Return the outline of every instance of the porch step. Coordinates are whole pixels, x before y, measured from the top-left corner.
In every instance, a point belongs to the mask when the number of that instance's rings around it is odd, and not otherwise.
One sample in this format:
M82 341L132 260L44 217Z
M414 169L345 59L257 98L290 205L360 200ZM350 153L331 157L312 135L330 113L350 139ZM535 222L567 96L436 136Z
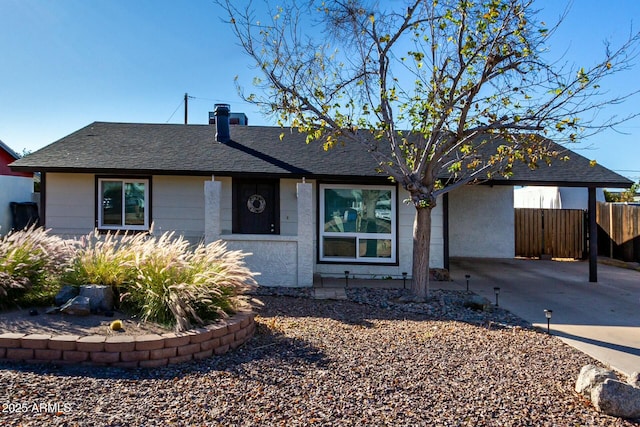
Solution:
M346 293L344 288L314 288L314 299L324 300L328 299L333 300L346 300L347 298Z

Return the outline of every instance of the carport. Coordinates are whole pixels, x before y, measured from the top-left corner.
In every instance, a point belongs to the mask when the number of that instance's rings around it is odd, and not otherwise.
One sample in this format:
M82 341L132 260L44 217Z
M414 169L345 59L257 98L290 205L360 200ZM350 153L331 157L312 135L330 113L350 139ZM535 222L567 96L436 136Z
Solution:
M442 202L443 216L443 268L450 269L450 258L461 257L481 257L510 258L515 256L515 245L513 195L513 186L544 186L585 188L588 195L587 207L588 219L587 235L588 239L588 282L598 282L597 242L598 228L596 221L596 189L601 188L629 188L634 182L574 152L568 151L569 159L565 161L554 160L550 166L540 166L532 170L524 164L516 162L513 166L513 176L509 179L499 176L480 184L486 191L466 191L463 186L444 194ZM556 144L558 151L562 154L563 147ZM510 201L505 199L510 193Z
M508 259L451 258L450 263L450 273L454 283L434 282L434 287L441 285L458 289L466 288L466 275L470 276L469 289L495 303L496 296L494 288L499 288L498 304L546 332L547 326L544 310L548 309L554 311L550 320L550 331L568 344L588 354L603 363L628 375L640 368L640 271L599 264L599 280L597 284L587 281L585 272L590 269L589 261L560 261Z

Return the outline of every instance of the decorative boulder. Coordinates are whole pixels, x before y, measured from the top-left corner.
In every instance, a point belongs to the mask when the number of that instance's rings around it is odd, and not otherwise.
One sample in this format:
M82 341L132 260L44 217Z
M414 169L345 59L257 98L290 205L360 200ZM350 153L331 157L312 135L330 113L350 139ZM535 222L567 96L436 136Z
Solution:
M590 364L583 367L581 370L575 385L575 391L582 394L586 397L590 397L591 391L594 387L608 379L612 379L616 380L617 378L613 371Z
M91 313L90 302L90 298L83 296L76 296L68 301L60 308L60 312L67 314L74 315L88 315Z
M640 390L627 383L612 379L606 379L604 382L597 385L591 390L591 401L595 408L599 411L612 416L635 419L640 417Z
M109 311L113 310L114 304L114 296L112 288L109 286L92 284L90 285L84 285L80 287L80 296L88 297L90 300L90 308L93 312L100 311Z
M54 298L55 306L61 306L74 297L79 295L79 288L76 286L67 285L62 288Z

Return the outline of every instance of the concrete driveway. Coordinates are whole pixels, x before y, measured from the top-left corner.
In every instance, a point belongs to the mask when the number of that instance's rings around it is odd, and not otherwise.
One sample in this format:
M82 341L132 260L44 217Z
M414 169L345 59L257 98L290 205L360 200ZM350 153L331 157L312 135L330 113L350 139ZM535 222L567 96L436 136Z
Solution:
M469 289L495 303L494 287L500 287L498 299L499 305L546 331L547 325L544 309L553 309L550 328L552 333L570 345L590 355L604 364L628 375L635 371L640 371L640 272L602 264L598 265L598 283L589 283L588 278L588 263L579 261L562 262L557 261L507 259L465 259L451 259L450 271L453 282L444 286L459 289L466 289L465 273L470 275ZM432 282L434 288L444 282Z

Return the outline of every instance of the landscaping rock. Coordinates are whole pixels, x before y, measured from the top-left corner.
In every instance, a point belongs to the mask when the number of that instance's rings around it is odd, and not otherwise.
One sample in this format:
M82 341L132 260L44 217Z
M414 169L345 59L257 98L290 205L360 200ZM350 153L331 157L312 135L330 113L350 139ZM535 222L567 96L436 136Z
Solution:
M469 295L462 304L466 307L478 311L482 311L486 309L492 305L486 298L476 295Z
M91 284L92 285L84 285L80 287L80 296L87 297L90 299L90 309L95 312L100 311L109 311L113 310L114 304L114 295L111 286Z
M448 270L447 269L439 268L432 268L429 270L430 276L430 280L435 281L451 281L450 275Z
M73 315L89 315L91 311L90 306L90 299L85 296L76 296L63 305L59 310L63 313Z
M74 297L79 295L79 288L76 286L67 285L62 288L54 298L55 306L61 306Z
M640 389L633 386L627 383L613 379L606 379L604 382L597 385L591 390L591 399L592 403L597 410L608 415L631 419L640 418Z
M191 362L141 370L71 364L55 367L44 364L14 364L0 368L0 387L6 402L37 402L50 399L62 407L59 414L27 410L0 416L1 426L79 426L254 425L300 425L350 426L361 425L438 426L540 426L639 427L635 422L613 418L589 406L565 384L574 382L582 366L597 362L557 338L533 330L529 323L501 309L481 313L462 307L466 292L433 290L428 304L393 302L409 290L347 289L348 301L323 301L310 298L310 288L270 289L258 291L275 295L285 293L291 297L256 295L256 333L247 344L222 356L199 359L193 353ZM154 351L157 357L166 357L171 348ZM477 325L494 322L490 331ZM174 361L189 358L176 355ZM122 337L112 331L112 338Z
M575 391L583 395L588 398L591 396L591 392L594 387L608 379L618 380L615 374L613 371L590 364L582 367L575 386Z
M635 387L640 388L640 372L636 372L638 371L634 372L628 377L627 382L629 384Z
M55 368L48 364L14 364L0 368L0 387L6 402L37 402L50 399L62 407L59 414L27 410L0 417L1 426L70 426L263 425L320 425L349 426L358 425L471 426L542 426L639 427L635 422L613 418L588 406L565 384L574 381L582 366L597 362L553 336L534 331L529 323L500 308L489 312L469 310L461 305L467 294L463 291L432 290L430 302L422 304L393 302L409 290L346 289L348 300L326 302L311 298L311 288L261 289L263 296L254 296L258 313L254 336L247 344L223 355L201 359L194 356L190 362L145 369L123 369L70 363ZM492 321L491 331L477 326ZM155 352L156 356L166 357L167 348ZM124 323L128 335L135 323ZM119 333L111 332L113 338L124 338ZM440 305L441 300L450 301L449 306ZM176 356L176 360L184 360L190 356Z

